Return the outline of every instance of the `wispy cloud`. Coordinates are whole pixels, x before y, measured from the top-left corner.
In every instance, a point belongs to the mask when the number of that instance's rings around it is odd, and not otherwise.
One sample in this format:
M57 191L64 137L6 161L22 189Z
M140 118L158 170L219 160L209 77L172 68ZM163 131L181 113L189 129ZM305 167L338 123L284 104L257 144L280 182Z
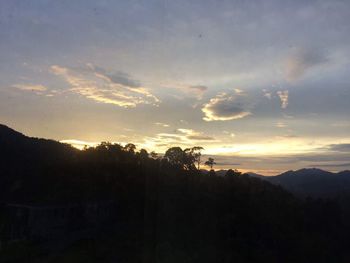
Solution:
M211 99L208 103L203 106L202 111L206 116L202 120L209 121L226 121L238 119L243 118L251 114L248 110L245 109L246 106L244 101L240 99L243 96L238 92L236 90L234 94L228 94L224 92L219 94L215 97Z
M342 143L340 144L332 144L326 147L328 150L332 151L341 152L345 152L350 153L350 143Z
M177 146L190 147L198 143L199 144L205 142L216 142L217 140L213 137L192 129L179 128L172 133L159 133L152 137L146 137L144 140L144 146L151 149L157 148L158 149L164 150L168 148L173 146Z
M264 97L268 98L269 100L272 99L272 93L265 89L263 89Z
M188 88L187 88L189 92L193 93L198 99L201 99L203 95L208 89L208 87L201 85L191 85L193 86L188 86Z
M196 100L200 100L204 97L203 96L208 89L208 87L204 85L200 85L181 83L162 83L161 86L168 88L174 88L187 95L188 97L198 99Z
M275 126L279 128L285 128L288 126L283 122L277 122Z
M43 92L47 90L47 87L43 85L39 84L14 84L16 85L13 85L13 87L24 91Z
M158 126L164 127L167 128L165 127L170 127L170 125L165 123L157 122L155 123L154 124Z
M128 108L135 107L140 104L147 104L156 105L160 102L158 98L149 92L148 90L129 78L127 74L121 74L120 72L114 75L101 68L97 68L89 64L84 68L76 69L63 67L56 65L51 66L51 72L63 78L71 86L69 90L100 103L113 104L122 107Z
M286 109L288 105L289 101L289 91L287 90L283 91L277 91L277 95L278 95L281 101L281 107L282 109Z
M213 137L205 135L201 132L196 131L192 129L177 129L178 132L185 136L185 138L189 140L202 141L211 141L216 140Z
M301 48L296 50L287 58L286 65L286 77L288 81L294 81L300 79L307 71L316 66L326 63L328 60L327 56L319 49L313 48Z
M336 167L334 168L340 167L338 168L345 167L350 167L350 163L329 163L327 164L315 164L307 166L309 167L320 167L331 168Z

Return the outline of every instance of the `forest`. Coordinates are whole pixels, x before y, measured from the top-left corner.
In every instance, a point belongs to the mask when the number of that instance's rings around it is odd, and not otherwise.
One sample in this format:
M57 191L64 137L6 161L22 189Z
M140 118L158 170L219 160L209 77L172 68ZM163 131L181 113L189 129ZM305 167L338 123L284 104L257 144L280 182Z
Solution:
M350 262L348 249L350 229L350 217L345 205L339 203L336 198L328 199L295 196L280 186L235 170L228 170L225 176L220 176L213 170L214 158L205 160L201 154L202 147L187 148L172 147L163 155L137 148L134 144L121 145L104 142L97 146L78 150L68 145L54 141L27 137L1 124L0 129L0 238L0 262L154 262L203 262ZM8 212L11 206L41 209L46 212L52 207L70 207L77 219L74 226L65 225L61 226L66 236L80 228L84 228L83 221L89 220L77 212L86 204L105 204L113 202L113 216L97 219L88 235L77 234L74 240L67 240L63 237L40 238L31 234L25 221L14 226L26 229L21 239L12 241L8 235L10 227L14 225L14 215ZM201 170L204 164L211 170L206 173ZM59 220L57 215L50 220Z

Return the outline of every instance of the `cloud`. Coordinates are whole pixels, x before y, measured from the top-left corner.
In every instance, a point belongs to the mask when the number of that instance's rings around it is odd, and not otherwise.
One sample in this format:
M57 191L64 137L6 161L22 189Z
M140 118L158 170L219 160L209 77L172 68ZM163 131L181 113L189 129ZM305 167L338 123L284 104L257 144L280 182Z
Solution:
M121 75L120 72L115 76L108 73L104 69L95 67L90 64L87 67L75 69L71 68L67 68L56 65L51 66L51 72L63 78L71 87L69 90L97 102L116 105L121 107L130 108L135 107L140 104L145 104L158 105L159 99L153 95L145 88L139 85L135 86L136 82L131 80L127 74Z
M350 143L346 143L342 144L332 144L326 147L328 150L338 152L345 152L350 153Z
M194 86L189 86L188 89L193 90L196 92L200 92L202 93L206 91L207 91L208 87L200 85L196 85Z
M313 48L313 49L309 48L307 49L299 49L294 51L294 53L290 55L287 59L286 64L286 77L288 81L295 81L299 79L305 75L307 71L316 66L326 63L328 59L325 54L318 49Z
M263 91L264 95L263 96L270 100L272 99L272 93L266 89L261 90Z
M155 125L163 127L169 127L170 125L165 123L157 122L153 124L155 124Z
M216 140L213 137L209 136L203 135L203 133L195 131L196 130L188 129L178 129L176 130L182 134L184 134L186 139L190 140L201 141L211 141Z
M202 120L209 121L225 121L238 119L243 118L251 114L249 111L244 108L245 106L242 100L239 98L243 97L236 93L229 96L227 93L220 93L215 97L211 99L208 103L203 106L202 111L206 115Z
M287 90L283 91L277 91L277 95L278 95L281 101L281 108L283 109L287 108L289 101L289 91Z
M96 75L101 77L104 78L108 78L109 81L113 83L122 85L128 87L132 88L136 88L141 87L141 85L139 81L134 79L128 74L124 72L119 71L115 72L110 72L100 67L90 64L87 65L94 71Z
M200 98L201 100L204 94L208 89L208 87L201 85L192 85L194 86L189 86L187 87L187 91L188 93L192 93L196 98L200 100Z
M216 142L216 139L201 132L190 129L179 128L173 133L160 133L153 137L149 137L145 138L145 146L151 149L156 148L164 148L175 146L191 147L197 143L206 142Z
M45 85L35 84L15 84L17 85L13 85L13 87L24 91L30 91L39 92L43 92L47 90L47 87L43 86Z
M198 99L196 100L201 100L204 94L208 89L208 87L204 85L191 85L183 83L174 83L176 82L169 83L165 82L160 85L166 88L174 88L186 94L188 97ZM183 96L179 97L177 97L183 99Z
M279 128L285 128L288 126L283 122L277 122L275 126Z
M337 121L339 122L332 123L331 126L336 127L350 127L350 121Z
M310 165L307 167L350 167L350 163L339 163L335 164L322 164Z
M350 168L350 157L346 154L331 153L325 154L313 152L312 153L292 155L272 156L261 156L219 155L212 154L209 156L213 157L218 164L216 168L227 169L234 167L237 163L241 164L239 168L248 171L260 171L259 173L266 175L275 175L291 169L295 170L307 167L313 167L328 168L331 170L337 170L339 171ZM271 167L275 169L271 171Z

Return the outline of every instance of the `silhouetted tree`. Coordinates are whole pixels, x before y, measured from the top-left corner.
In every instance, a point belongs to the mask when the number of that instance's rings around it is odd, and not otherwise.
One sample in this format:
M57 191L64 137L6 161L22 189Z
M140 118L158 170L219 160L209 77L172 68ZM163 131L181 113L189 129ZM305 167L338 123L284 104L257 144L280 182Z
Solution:
M196 169L194 164L195 160L196 157L194 156L192 148L188 148L184 150L183 150L179 147L173 147L169 149L165 153L164 157L172 166L180 168L187 170L194 170Z
M141 149L137 154L137 155L141 162L141 164L144 164L147 160L149 156L148 152L144 149Z
M226 172L225 176L237 176L241 175L241 171L240 173L239 171L235 169L235 170L230 169Z
M152 151L150 154L151 158L153 159L157 159L158 158L158 154L156 152Z
M208 174L210 176L216 176L216 174L215 170L211 169Z
M185 155L181 147L172 147L167 150L164 156L164 160L165 158L169 163L170 165L175 166L181 168L183 168L184 164L184 157Z
M200 170L201 158L201 152L204 148L199 146L195 146L190 149L190 153L193 157L194 162L197 164L197 169Z
M136 146L134 144L130 143L129 143L124 146L124 150L130 153L134 153L136 149Z
M213 167L216 163L213 158L209 157L207 161L206 160L205 165L209 166L212 171Z

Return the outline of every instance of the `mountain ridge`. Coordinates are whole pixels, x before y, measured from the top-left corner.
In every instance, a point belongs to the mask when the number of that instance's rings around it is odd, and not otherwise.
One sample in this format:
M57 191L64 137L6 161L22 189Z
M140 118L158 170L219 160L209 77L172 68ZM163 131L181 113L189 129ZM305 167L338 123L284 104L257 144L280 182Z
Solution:
M29 137L5 125L0 124L0 163L4 164L4 174L11 169L6 167L17 164L12 160L20 161L23 167L17 167L15 171L20 171L24 172L29 169L40 169L40 163L47 164L53 163L62 160L72 159L78 150L67 144L64 144L54 140ZM287 190L297 195L317 197L332 197L343 192L350 192L350 171L346 170L334 173L317 168L304 168L297 170L290 170L275 176L265 176L251 172L245 173L250 176L264 180L276 185L280 185ZM221 170L217 171L217 176L224 176L228 170Z

